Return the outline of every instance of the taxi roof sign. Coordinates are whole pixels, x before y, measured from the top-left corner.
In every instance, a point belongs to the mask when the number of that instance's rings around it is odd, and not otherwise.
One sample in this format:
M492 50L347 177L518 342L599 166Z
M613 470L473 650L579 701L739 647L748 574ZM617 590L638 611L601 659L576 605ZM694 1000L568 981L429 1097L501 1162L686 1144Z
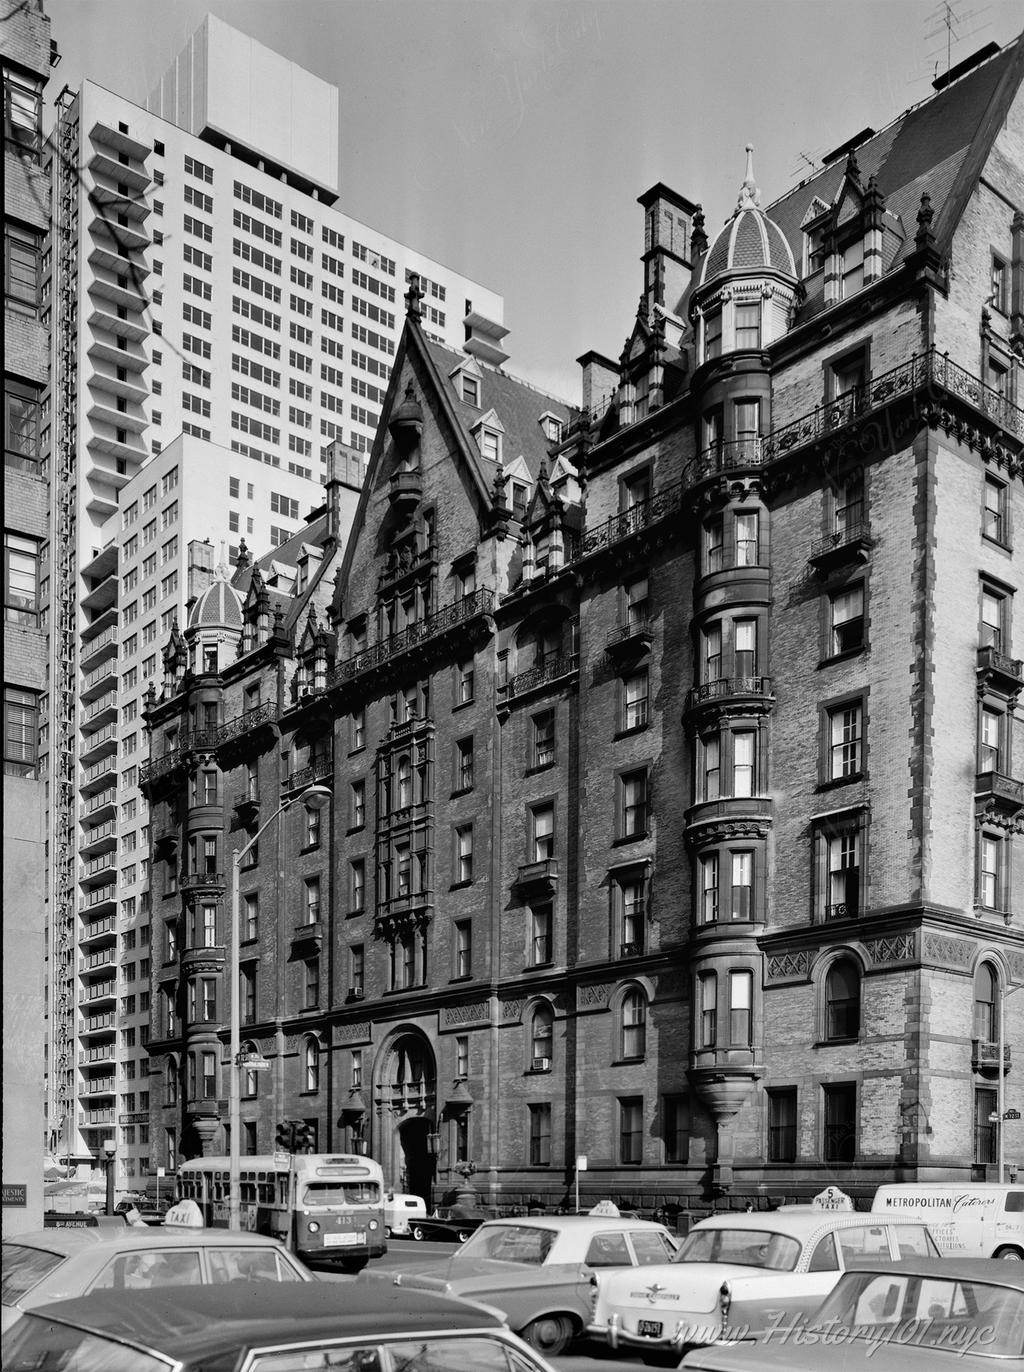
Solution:
M604 1199L593 1206L588 1213L593 1216L612 1218L620 1217L620 1212L618 1207L609 1199Z
M202 1213L196 1202L190 1199L185 1199L178 1202L167 1211L163 1222L165 1227L171 1227L204 1228L204 1223Z
M851 1197L836 1187L830 1186L813 1197L812 1202L813 1209L828 1211L854 1211L854 1205Z

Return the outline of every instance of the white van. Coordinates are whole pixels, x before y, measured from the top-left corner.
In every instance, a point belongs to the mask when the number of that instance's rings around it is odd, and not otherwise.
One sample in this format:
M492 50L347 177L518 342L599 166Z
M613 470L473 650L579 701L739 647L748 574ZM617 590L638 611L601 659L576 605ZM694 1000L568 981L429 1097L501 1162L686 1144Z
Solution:
M411 1224L426 1217L427 1211L425 1201L419 1196L389 1192L385 1194L384 1211L385 1230L387 1235L409 1235Z
M908 1183L884 1185L878 1188L872 1204L872 1212L897 1213L923 1219L944 1256L977 1257L1024 1260L1024 1187L1018 1184L980 1183Z

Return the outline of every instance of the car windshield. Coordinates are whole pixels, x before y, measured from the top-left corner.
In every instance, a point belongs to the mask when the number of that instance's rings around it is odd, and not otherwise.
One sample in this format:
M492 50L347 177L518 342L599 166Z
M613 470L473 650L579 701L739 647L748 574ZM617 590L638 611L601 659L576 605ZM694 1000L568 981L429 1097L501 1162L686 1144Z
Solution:
M25 1316L3 1337L4 1372L144 1372L166 1372L170 1364L166 1361L100 1336L29 1314Z
M403 1372L522 1372L537 1365L529 1364L504 1342L494 1337L438 1334L407 1342L384 1342L378 1345L315 1348L285 1349L255 1354L253 1372L382 1372L388 1369Z
M467 1239L457 1254L461 1265L466 1259L481 1258L494 1259L528 1265L542 1265L546 1260L557 1235L556 1231L539 1227L511 1224L482 1227Z
M790 1272L795 1269L801 1251L799 1242L790 1236L774 1232L744 1228L712 1228L694 1230L685 1240L674 1261L681 1263L704 1262L739 1265Z
M882 1273L863 1271L845 1274L814 1316L815 1327L846 1327L853 1338L871 1345L918 1346L951 1355L950 1371L960 1364L952 1360L964 1355L1019 1358L1024 1347L1024 1291L982 1281L942 1275L925 1276L894 1271Z
M330 1182L309 1182L304 1187L302 1204L309 1206L328 1205L365 1205L380 1203L381 1191L379 1186L376 1182L354 1181L350 1182L332 1181Z
M61 1254L13 1243L4 1243L2 1247L2 1278L0 1282L0 1301L5 1305L12 1306L65 1259Z

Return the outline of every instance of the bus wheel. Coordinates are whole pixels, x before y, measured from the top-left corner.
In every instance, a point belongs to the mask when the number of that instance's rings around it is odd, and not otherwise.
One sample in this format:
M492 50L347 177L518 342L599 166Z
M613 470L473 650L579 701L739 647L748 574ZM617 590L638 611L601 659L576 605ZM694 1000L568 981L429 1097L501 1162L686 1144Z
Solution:
M998 1259L1017 1261L1024 1261L1024 1255L1018 1248L1008 1247L1002 1247L995 1252L994 1257Z

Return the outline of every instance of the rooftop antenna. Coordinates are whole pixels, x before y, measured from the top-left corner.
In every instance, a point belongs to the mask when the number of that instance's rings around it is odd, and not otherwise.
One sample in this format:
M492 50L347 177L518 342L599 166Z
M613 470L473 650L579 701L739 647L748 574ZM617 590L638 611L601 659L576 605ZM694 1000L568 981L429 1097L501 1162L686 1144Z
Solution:
M979 18L989 9L987 5L965 12L958 12L957 5L950 0L943 0L926 20L936 25L925 34L926 41L945 35L945 40L942 46L931 50L926 56L936 58L933 74L933 79L938 77L943 50L945 54L945 73L949 72L952 66L952 47L981 31L983 24L979 23L972 28L965 29L966 25Z
M818 169L818 160L814 155L802 150L797 152L802 164L806 164L806 171L804 165L800 165L789 174L791 178L801 175L806 175L808 171L812 173Z

